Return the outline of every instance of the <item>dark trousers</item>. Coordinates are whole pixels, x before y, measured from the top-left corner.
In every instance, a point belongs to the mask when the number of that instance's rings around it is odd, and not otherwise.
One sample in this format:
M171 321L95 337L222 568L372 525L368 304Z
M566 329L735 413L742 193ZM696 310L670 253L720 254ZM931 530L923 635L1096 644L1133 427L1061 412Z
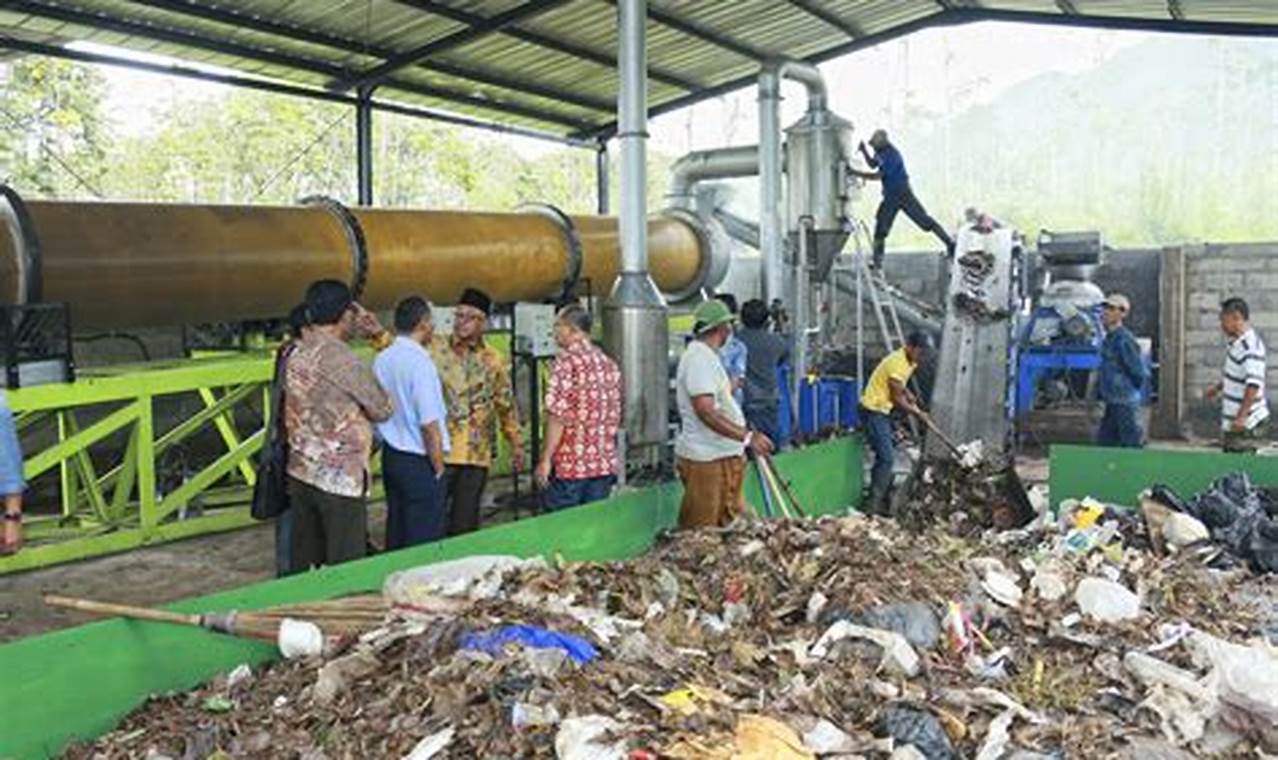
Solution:
M447 532L449 536L457 536L477 530L480 524L480 505L488 474L488 468L468 465L447 465L445 479L447 483Z
M895 455L893 423L889 415L871 411L862 407L861 412L867 439L875 457L871 472L870 495L870 509L876 510L882 508L884 500L892 483Z
M422 454L404 452L385 446L383 450L383 475L387 503L386 550L392 550L438 540L444 536L446 528L443 494L444 484L436 475L430 459Z
M1103 415L1096 437L1096 445L1108 447L1142 448L1143 438L1137 417L1139 406L1134 404L1105 404Z
M778 431L779 413L779 407L777 403L765 404L753 404L747 403L744 413L748 426L752 429L761 432L774 442L778 451L783 447Z
M367 543L367 509L363 499L332 494L290 477L287 485L292 514L292 570L302 571L316 566L336 564L365 556Z
M946 246L947 252L953 253L954 241L945 230L926 210L908 185L901 191L890 194L885 193L877 210L873 244L873 262L875 267L881 266L885 248L885 243L898 213L902 212L921 229L932 233Z
M296 572L293 568L293 510L290 508L285 510L276 517L274 523L276 558L276 577L284 577Z
M542 494L543 507L548 513L567 508L603 500L609 497L617 479L614 475L600 477L568 480L552 478Z

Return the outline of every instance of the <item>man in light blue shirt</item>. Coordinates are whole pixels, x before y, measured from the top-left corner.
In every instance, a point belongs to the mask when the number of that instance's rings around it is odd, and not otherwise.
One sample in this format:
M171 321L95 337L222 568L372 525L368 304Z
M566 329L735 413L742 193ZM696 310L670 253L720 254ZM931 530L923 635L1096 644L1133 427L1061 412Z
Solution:
M444 456L450 447L446 422L447 417L441 381L426 346L433 338L433 324L429 304L421 297L411 296L398 303L395 314L396 340L379 354L374 363L374 374L393 401L395 410L391 418L376 426L383 443L383 473L388 509L385 548L392 550L436 540L444 536L446 525L444 506Z
M719 351L720 359L732 385L732 394L739 407L743 407L744 401L744 387L748 363L748 348L734 333ZM738 312L738 306L735 296L729 293L723 293L716 296L717 300L725 304L735 319Z
M11 411L4 391L0 389L0 498L3 504L3 532L0 538L0 556L16 553L22 547L22 505L25 486L23 474L23 459Z

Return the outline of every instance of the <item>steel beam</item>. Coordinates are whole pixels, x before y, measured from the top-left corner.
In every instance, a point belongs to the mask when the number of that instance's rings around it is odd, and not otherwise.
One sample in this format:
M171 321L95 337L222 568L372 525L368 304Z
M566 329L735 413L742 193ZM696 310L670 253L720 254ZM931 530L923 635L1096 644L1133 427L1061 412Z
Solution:
M372 146L373 138L371 89L362 88L358 93L355 109L356 144L357 195L359 206L371 206L374 200L373 153Z
M526 43L552 50L576 58L594 63L615 70L618 64L617 57L576 44L511 25L501 30L500 33ZM400 4L415 8L463 23L472 24L482 23L485 17L432 0L393 0ZM701 88L700 84L681 75L663 69L649 68L650 77L667 85L691 92Z
M596 209L598 214L607 216L610 212L610 167L607 140L599 140L596 150L596 188L597 200Z
M467 22L468 28L423 45L393 57L381 64L353 77L339 79L332 84L333 89L341 91L368 86L375 87L381 84L393 73L439 53L456 48L498 31L517 22L534 17L564 4L568 0L530 0L520 5L481 21Z
M340 79L347 75L347 70L320 61L285 53L211 39L201 36L157 26L26 0L11 0L9 8L34 16L106 30L131 36L175 44L227 55L235 56L315 74L332 79ZM534 107L488 99L445 88L390 79L383 85L409 93L563 126L575 131L588 131L593 127L587 122Z
M170 13L208 20L279 37L289 40L325 47L348 54L389 60L397 56L397 52L391 49L307 28L277 22L262 17L220 7L204 5L188 0L133 0L136 4ZM559 101L602 112L611 112L614 106L611 102L539 85L487 71L478 71L440 61L421 61L418 67L450 76Z
M949 23L968 23L984 21L998 21L1104 29L1229 36L1258 37L1278 37L1278 23L1255 23L1191 20L1179 20L1169 17L1067 15L1040 12L978 8L962 8L939 15L950 16Z
M649 6L647 13L648 18L662 25L730 51L740 56L761 62L770 57L768 53L745 43L707 28L699 24L669 12L660 10ZM608 0L612 5L616 6L619 0Z
M788 0L790 4L830 26L840 31L852 39L856 39L864 36L864 31L852 21L826 9L812 0Z
M806 62L816 64L928 28L936 26L965 23L960 19L951 19L949 13L938 12L895 28L865 36L804 58ZM758 75L756 71L742 77L696 91L649 109L650 116L655 116L681 109L706 99L726 94L756 84ZM572 136L583 139L609 137L616 135L617 123L612 122L591 133L577 133Z
M336 78L344 76L347 72L339 67L319 61L278 51L268 50L223 40L215 40L187 32L157 25L127 20L102 14L28 0L8 0L4 6L7 10L47 19L188 47L219 54L238 57Z

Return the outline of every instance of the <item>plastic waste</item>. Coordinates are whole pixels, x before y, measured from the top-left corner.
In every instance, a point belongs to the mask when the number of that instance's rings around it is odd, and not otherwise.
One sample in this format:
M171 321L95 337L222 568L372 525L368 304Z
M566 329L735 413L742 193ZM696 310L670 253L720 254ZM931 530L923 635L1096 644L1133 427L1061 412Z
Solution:
M1075 528L1084 530L1096 524L1105 513L1105 505L1090 497L1086 497L1079 503L1070 516L1070 520Z
M455 735L455 728L450 726L440 731L424 737L402 760L430 760L448 747Z
M347 689L350 683L375 671L380 665L378 658L369 651L357 651L326 663L319 671L313 693L314 700L321 704L328 704Z
M1206 489L1187 502L1180 499L1171 489L1164 486L1155 486L1149 490L1149 499L1197 519L1208 529L1211 539L1237 558L1247 561L1252 569L1258 572L1278 572L1278 523L1274 516L1278 509L1278 504L1264 491L1255 487L1245 472L1233 472L1220 477Z
M584 664L596 659L598 652L588 641L574 635L559 633L535 626L523 625L509 625L487 633L470 633L463 636L459 644L460 648L480 651L493 655L499 655L508 644L516 644L539 649L557 648L563 650L575 663Z
M1030 586L1043 601L1053 602L1063 598L1068 592L1068 587L1062 574L1053 569L1038 567L1031 579Z
M929 712L902 704L894 704L888 706L882 713L881 722L883 732L889 735L899 744L911 745L927 760L949 760L957 755L944 728L938 719Z
M601 715L590 715L565 719L561 723L555 739L555 750L558 760L625 760L625 740L608 742L606 738L610 733L619 733L624 726L611 718Z
M553 704L547 705L534 705L521 702L516 702L511 709L511 724L517 730L555 725L560 722L560 715L557 709Z
M545 560L539 557L528 559L505 555L477 555L459 559L411 568L393 573L386 578L382 588L383 597L394 605L410 607L429 603L439 596L468 598L474 600L496 598L507 574L521 570L547 567Z
M1075 591L1074 598L1083 614L1105 623L1116 623L1137 618L1140 613L1140 600L1138 596L1119 583L1103 578L1090 577L1081 580Z
M760 715L744 715L738 720L735 732L736 752L731 756L736 760L816 760L816 755L806 747L803 741L794 729L772 718Z
M845 731L826 719L818 719L812 727L805 731L802 738L806 748L819 755L848 754L858 752L859 744Z
M1278 751L1278 651L1266 646L1244 646L1223 640L1201 631L1196 631L1185 639L1197 665L1213 667L1217 693L1228 724L1236 729L1259 736L1262 744L1268 752Z
M986 573L982 581L982 589L995 601L1005 606L1017 608L1023 595L1016 578L1007 573L995 571L991 571Z
M696 685L691 685L668 692L658 699L660 703L680 714L691 715L701 711L705 705L727 705L731 703L731 698L722 692L712 688Z
M896 672L911 678L917 676L921 669L921 662L916 652L907 640L898 633L856 625L848 621L838 621L831 625L809 651L809 655L816 659L824 658L836 642L850 638L868 640L880 646L884 651L881 667L887 667Z
M320 628L310 621L301 621L290 618L285 618L281 621L277 636L277 645L282 656L287 659L321 655L324 647L324 637Z
M941 632L939 619L930 604L919 601L910 601L872 607L861 614L849 618L852 622L872 628L895 632L905 637L910 644L918 648L926 650L934 648L939 640Z
M1010 728L1016 716L1014 711L1006 710L991 721L986 737L977 753L976 760L999 760L1006 752L1010 738Z

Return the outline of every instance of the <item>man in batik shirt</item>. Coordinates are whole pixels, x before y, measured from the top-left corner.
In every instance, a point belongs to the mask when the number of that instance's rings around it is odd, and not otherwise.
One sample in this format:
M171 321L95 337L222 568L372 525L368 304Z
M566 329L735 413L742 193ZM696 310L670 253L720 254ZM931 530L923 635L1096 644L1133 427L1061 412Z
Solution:
M622 407L622 378L616 363L590 341L591 314L580 305L572 304L560 311L553 328L560 351L552 366L546 399L547 421L545 446L534 474L537 481L543 488L543 505L548 512L606 499L617 481L618 468L616 442Z
M302 571L314 566L339 563L364 556L367 544L366 503L369 482L368 465L373 437L373 423L387 420L393 412L392 402L369 369L345 342L358 335L369 337L385 333L375 317L354 302L349 287L336 280L321 280L309 286L304 303L307 327L286 360L284 372L284 417L289 447L287 469L292 528L292 570Z
M442 381L448 414L447 423L451 449L445 458L448 523L448 535L453 536L475 531L479 526L481 500L496 446L496 428L498 422L512 449L512 466L518 471L523 469L524 458L520 426L506 360L485 342L484 335L492 304L488 295L476 289L466 289L454 310L454 328L451 336L436 335L429 349Z

